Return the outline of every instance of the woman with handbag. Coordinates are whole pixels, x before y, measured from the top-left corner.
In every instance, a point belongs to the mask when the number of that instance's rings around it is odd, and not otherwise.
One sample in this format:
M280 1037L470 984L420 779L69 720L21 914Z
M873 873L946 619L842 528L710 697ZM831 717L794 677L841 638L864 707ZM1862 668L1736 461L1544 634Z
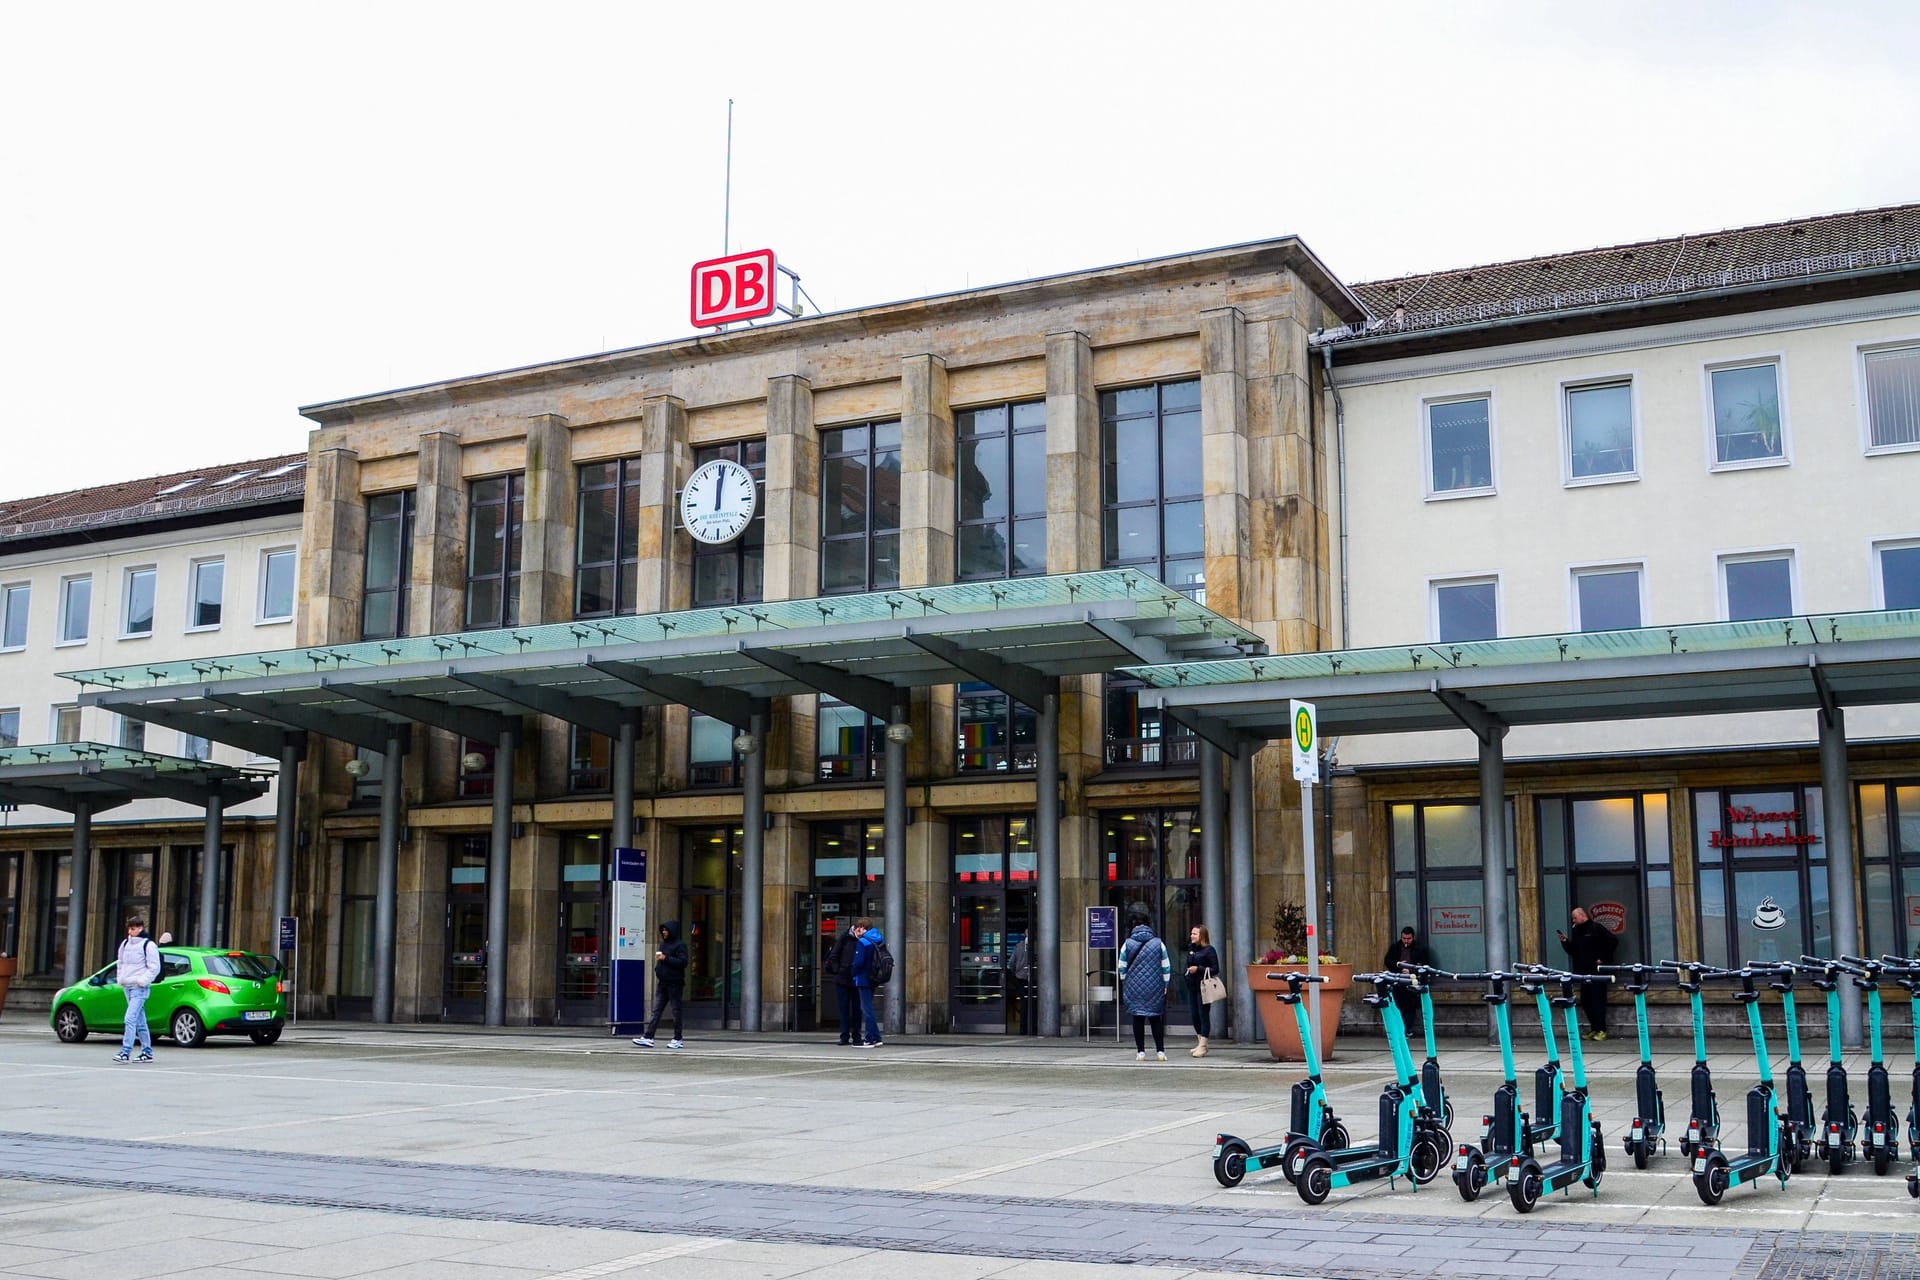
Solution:
M1190 1012L1197 1039L1190 1056L1201 1057L1208 1055L1211 1032L1210 1005L1225 998L1224 984L1220 977L1220 961L1215 948L1211 945L1209 932L1203 924L1191 928L1184 974Z

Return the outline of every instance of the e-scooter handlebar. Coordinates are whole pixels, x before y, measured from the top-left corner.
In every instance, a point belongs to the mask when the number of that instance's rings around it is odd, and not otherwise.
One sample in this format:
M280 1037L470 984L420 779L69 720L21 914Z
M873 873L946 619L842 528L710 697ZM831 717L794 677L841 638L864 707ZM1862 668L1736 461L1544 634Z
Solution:
M1325 975L1310 975L1300 972L1268 972L1266 976L1268 980L1308 983L1324 983L1326 979Z
M1623 984L1626 990L1636 995L1643 994L1651 987L1654 978L1665 972L1661 966L1635 963L1627 965L1600 965L1597 970L1602 973L1624 975L1627 980Z

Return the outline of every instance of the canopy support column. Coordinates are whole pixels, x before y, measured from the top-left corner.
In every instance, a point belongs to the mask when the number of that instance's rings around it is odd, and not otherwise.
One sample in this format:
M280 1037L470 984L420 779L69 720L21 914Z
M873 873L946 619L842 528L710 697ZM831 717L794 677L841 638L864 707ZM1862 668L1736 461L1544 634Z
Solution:
M1037 983L1037 1034L1043 1037L1058 1037L1061 1033L1061 925L1059 767L1059 695L1057 690L1044 695L1037 709L1036 810L1036 914L1033 953Z
M1484 919L1488 970L1506 971L1512 962L1508 947L1511 904L1507 901L1505 779L1504 744L1507 728L1504 724L1491 724L1478 737ZM1488 1008L1490 1035L1495 1033L1492 1006ZM1412 922L1400 922L1396 929Z
M634 780L636 727L632 716L623 717L613 744L612 763L612 819L611 842L614 848L632 848L634 805Z
M1819 755L1834 954L1862 956L1855 892L1855 844L1852 833L1852 795L1848 771L1844 711L1837 703L1828 703L1819 712ZM1863 1034L1861 1005L1857 990L1841 1001L1841 1031L1844 1046L1860 1048Z
M1226 798L1222 787L1224 770L1222 752L1203 740L1199 743L1200 763L1200 793L1202 922L1217 950L1224 954L1227 940L1227 889L1225 859ZM1169 947L1174 948L1186 940L1167 939ZM1221 1026L1222 1037L1234 1028ZM1232 989L1244 983L1236 982L1228 985Z
M281 748L276 795L275 841L272 886L273 929L275 934L274 949L278 949L278 921L291 914L293 864L295 854L299 763L303 752L297 739L290 738Z
M1249 743L1231 758L1230 774L1228 864L1231 928L1226 966L1240 980L1230 983L1237 1038L1251 1042L1260 1026L1253 991L1245 979L1247 968L1253 961L1257 942L1253 796L1253 759L1256 747Z
M72 859L66 952L64 959L64 983L71 985L82 978L86 924L89 917L89 894L91 847L91 807L86 799L76 797L73 803L72 834ZM118 936L123 930L110 928L110 936ZM122 922L108 922L113 926Z
M514 732L510 729L501 730L496 745L487 884L487 916L485 1026L504 1026L507 973L514 760Z
M911 736L909 708L904 701L895 701L889 713L884 742L883 874L884 878L885 929L882 936L891 935L896 971L887 994L883 1030L886 1035L902 1035L906 1032L907 994L912 958L906 939L907 930L906 905L907 746Z
M373 1022L384 1024L394 1022L398 859L403 807L403 729L397 724L388 729L383 757L374 931Z
M218 945L217 915L220 871L222 866L224 799L218 789L211 789L206 800L203 838L202 873L199 901L199 927L196 945L209 948Z
M758 1032L763 1026L762 990L764 903L766 711L757 710L749 714L745 735L751 742L741 751L743 772L743 832L741 904L742 936L741 1031Z

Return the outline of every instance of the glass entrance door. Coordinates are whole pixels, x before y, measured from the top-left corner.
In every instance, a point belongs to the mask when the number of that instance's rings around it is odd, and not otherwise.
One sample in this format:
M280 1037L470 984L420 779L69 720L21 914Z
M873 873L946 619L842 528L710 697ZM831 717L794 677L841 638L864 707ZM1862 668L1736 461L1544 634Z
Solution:
M556 1020L561 1024L582 1025L605 1023L611 1011L608 1001L608 959L605 942L608 911L607 868L610 838L602 833L570 833L564 838L560 868L557 994Z
M444 1021L479 1021L483 1018L486 987L487 868L489 840L486 836L455 837L449 850L443 1004Z
M377 902L377 846L373 841L354 840L342 844L342 877L341 922L338 949L338 989L335 1015L344 1019L370 1019L374 981L374 926Z
M1034 994L1030 980L1036 969L1030 941L1036 860L1031 817L1019 814L970 816L955 819L952 825L953 912L952 925L951 1026L957 1031L1031 1034L1034 1020Z
M790 1029L801 1031L840 1027L835 977L826 972L827 962L840 938L849 934L856 920L863 916L878 921L882 918L884 900L882 892L853 890L796 893L793 917L796 929L794 950L795 962L790 972L791 1010ZM881 1017L888 997L885 986L875 992L876 1017Z

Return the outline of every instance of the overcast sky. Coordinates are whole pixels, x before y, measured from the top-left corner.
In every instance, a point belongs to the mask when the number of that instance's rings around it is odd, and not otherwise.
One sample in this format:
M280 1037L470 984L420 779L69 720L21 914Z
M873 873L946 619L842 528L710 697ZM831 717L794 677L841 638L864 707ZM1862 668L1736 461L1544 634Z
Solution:
M732 247L773 246L828 311L1291 232L1348 281L1920 198L1920 4L1441 4L972 3L968 5L331 3L9 5L0 12L0 374L0 499L305 449L304 404L686 335L689 265L721 250L726 99L735 99Z

